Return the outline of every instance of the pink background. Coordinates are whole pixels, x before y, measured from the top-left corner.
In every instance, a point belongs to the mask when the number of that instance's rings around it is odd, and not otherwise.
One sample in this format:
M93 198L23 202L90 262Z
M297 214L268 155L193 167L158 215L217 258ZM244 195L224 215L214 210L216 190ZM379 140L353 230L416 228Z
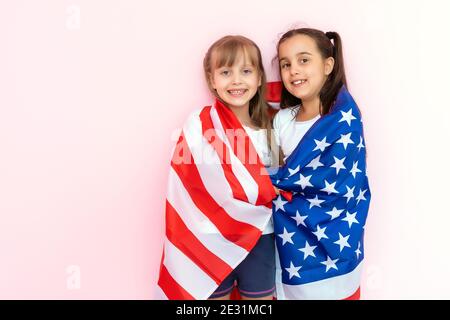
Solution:
M271 63L278 36L293 26L308 26L340 33L343 39L349 88L363 111L368 149L368 170L373 197L366 233L366 260L362 285L362 299L450 298L449 285L448 225L450 221L447 203L450 177L447 162L449 139L449 82L448 1L421 1L260 1L217 1L69 0L13 1L1 0L0 8L0 299L153 299L162 248L165 193L169 159L177 129L192 110L210 103L211 99L203 79L202 60L207 48L214 41L225 34L242 34L254 40L262 49L269 80L277 80L276 69Z

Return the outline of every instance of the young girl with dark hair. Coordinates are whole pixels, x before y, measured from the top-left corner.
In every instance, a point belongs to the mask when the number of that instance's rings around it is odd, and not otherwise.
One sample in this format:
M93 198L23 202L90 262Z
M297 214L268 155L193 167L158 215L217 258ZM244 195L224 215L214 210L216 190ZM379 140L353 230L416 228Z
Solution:
M363 257L363 237L370 199L370 193L366 171L365 149L360 111L347 89L341 39L338 33L303 28L289 31L282 36L278 44L278 54L279 68L282 81L281 108L273 120L275 136L284 154L284 165L271 177L275 186L285 192L291 192L293 198L287 199L281 194L274 203L274 222L277 244L277 299L343 299L359 296L361 268Z

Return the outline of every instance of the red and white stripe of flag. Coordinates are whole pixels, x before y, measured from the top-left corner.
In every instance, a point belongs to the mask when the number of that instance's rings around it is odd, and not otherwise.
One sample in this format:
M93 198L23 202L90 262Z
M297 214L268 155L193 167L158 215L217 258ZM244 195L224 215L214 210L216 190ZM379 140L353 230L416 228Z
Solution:
M184 126L173 155L170 171L166 205L166 236L158 283L160 290L160 299L207 299L216 289L221 282L246 256L256 243L271 217L271 201L275 195L269 176L261 174L265 170L254 148L242 127L231 111L217 101L214 107L207 107L191 116ZM236 144L236 138L232 134L235 129L241 129L244 134L245 148ZM252 155L256 155L256 161L248 161Z

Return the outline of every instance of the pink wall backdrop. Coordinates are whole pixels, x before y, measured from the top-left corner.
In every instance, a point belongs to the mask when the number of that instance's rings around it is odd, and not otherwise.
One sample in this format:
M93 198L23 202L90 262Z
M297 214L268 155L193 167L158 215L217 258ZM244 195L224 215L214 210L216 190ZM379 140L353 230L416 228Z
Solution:
M448 94L449 52L447 13L450 7L447 1L366 1L240 0L214 1L74 0L1 0L0 10L0 299L153 299L158 274L164 226L164 202L169 159L177 129L192 110L210 103L211 99L203 79L202 58L210 43L227 34L241 34L252 38L262 49L269 80L277 80L276 68L271 64L278 36L293 26L309 26L329 31L338 31L343 38L349 86L364 115L373 201L366 231L366 260L362 285L362 299L450 298L450 259L448 254L450 211L447 205L450 178L447 164L450 110Z

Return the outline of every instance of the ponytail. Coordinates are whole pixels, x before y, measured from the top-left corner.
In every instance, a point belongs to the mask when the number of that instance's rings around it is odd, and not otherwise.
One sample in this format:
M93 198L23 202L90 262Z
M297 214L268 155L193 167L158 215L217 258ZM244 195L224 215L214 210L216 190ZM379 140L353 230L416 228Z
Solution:
M332 56L334 59L334 67L327 80L322 88L320 92L320 97L322 102L323 108L323 114L328 113L333 105L338 93L342 86L347 86L344 64L342 44L341 38L337 32L326 32L325 35L329 40L331 44L332 48Z

